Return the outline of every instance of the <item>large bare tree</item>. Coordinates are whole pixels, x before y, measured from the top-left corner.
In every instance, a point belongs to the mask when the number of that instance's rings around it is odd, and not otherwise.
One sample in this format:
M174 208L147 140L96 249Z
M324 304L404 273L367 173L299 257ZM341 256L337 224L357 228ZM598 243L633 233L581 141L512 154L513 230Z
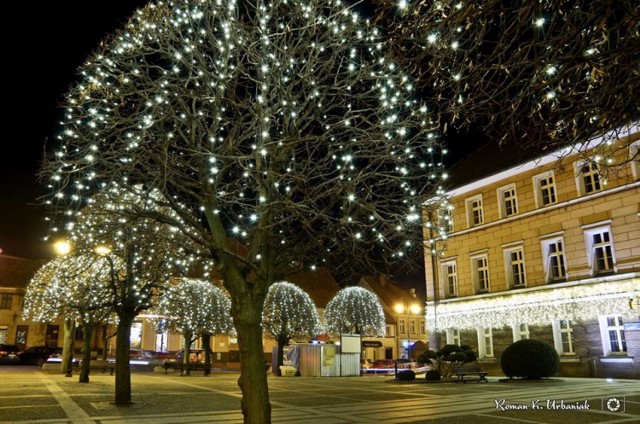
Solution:
M555 0L521 1L485 0L472 1L376 0L379 23L387 29L395 59L414 73L421 91L440 117L442 127L480 131L502 143L515 143L538 152L549 152L577 143L585 158L612 169L631 160L640 160L637 150L628 151L629 141L609 145L625 134L619 130L640 122L640 97L632 93L640 93L640 9L637 0ZM588 149L593 138L604 134L605 138L593 152ZM618 149L625 149L624 160L611 162Z
M412 80L387 59L379 32L341 1L303 2L296 0L225 2L185 0L158 2L139 11L124 28L105 40L80 70L80 82L68 91L64 126L56 152L49 156L41 174L51 182L54 203L63 208L79 207L91 193L112 182L140 197L153 188L164 196L147 198L161 207L136 209L135 213L177 229L196 243L199 257L212 260L230 295L241 358L242 409L247 423L270 423L270 404L264 364L261 320L264 301L270 285L296 270L329 264L335 271L360 270L391 261L404 260L412 250L422 250L423 202L437 195L443 175L437 132L429 110L415 97Z

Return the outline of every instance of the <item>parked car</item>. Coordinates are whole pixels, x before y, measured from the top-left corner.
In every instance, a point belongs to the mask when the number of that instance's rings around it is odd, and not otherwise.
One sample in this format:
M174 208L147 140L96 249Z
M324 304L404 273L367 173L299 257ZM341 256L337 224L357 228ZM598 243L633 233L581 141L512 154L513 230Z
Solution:
M367 359L363 358L361 360L361 368L364 369L369 369L373 367L373 363Z
M393 369L395 364L394 365L394 361L391 359L379 359L374 361L372 368L377 369Z
M36 347L31 347L22 352L18 355L19 357L20 363L25 364L37 365L40 366L46 362L49 358L53 356L57 356L62 354L62 347L35 346Z
M204 362L205 349L190 348L190 362ZM164 361L169 363L173 362L182 363L184 354L184 348L172 355L167 356Z
M18 353L20 352L20 349L15 345L4 344L0 344L0 364L6 364L19 363Z

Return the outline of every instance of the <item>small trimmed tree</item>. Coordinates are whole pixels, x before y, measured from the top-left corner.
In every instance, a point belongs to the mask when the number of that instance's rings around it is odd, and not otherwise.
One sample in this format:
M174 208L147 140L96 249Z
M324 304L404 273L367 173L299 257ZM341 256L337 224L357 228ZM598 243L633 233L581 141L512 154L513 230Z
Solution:
M184 349L183 362L185 366L181 375L190 375L189 364L189 350L192 342L202 335L222 334L232 331L233 327L231 316L231 304L227 295L219 288L207 281L189 279L185 279L168 288L159 301L158 312L165 317L163 321L164 328L182 333L184 341ZM205 357L205 370L210 369L210 363L206 363ZM210 349L206 345L204 349Z
M306 292L294 284L286 282L279 282L273 284L270 288L266 298L263 314L263 327L268 334L275 338L278 344L278 350L276 368L276 375L281 376L280 368L283 364L283 348L289 344L291 339L302 337L312 337L320 332L320 321L315 304Z
M354 333L372 337L384 335L385 325L384 312L377 296L370 291L361 287L349 287L339 291L327 305L324 316L327 329L330 333Z
M502 370L506 376L510 378L519 377L526 379L535 380L553 376L557 371L560 363L558 354L554 347L547 343L539 340L525 339L516 342L509 346L503 353L500 360Z

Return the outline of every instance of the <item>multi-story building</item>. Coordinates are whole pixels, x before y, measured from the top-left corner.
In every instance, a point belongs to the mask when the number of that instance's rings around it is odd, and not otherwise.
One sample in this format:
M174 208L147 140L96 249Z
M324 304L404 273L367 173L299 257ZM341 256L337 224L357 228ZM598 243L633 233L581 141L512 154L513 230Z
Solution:
M571 149L536 157L510 166L498 168L506 159L514 163L514 156L509 152L499 152L497 146L485 148L458 164L452 172L466 178L465 182L457 184L448 192L452 207L449 237L435 250L444 249L438 257L426 256L427 313L431 345L449 343L469 345L477 349L482 365L500 374L498 361L505 348L517 340L529 338L546 341L555 347L561 358L561 375L640 378L640 219L640 161L637 154L640 143L640 128L636 125L625 131L610 147L630 146L616 151L611 163L626 163L606 175L596 162L583 160Z

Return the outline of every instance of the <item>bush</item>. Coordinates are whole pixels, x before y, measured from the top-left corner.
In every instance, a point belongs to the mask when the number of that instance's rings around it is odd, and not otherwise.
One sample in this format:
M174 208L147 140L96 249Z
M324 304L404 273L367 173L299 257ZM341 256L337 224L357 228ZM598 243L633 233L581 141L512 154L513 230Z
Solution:
M448 356L447 361L454 362L460 362L464 363L467 362L467 356L464 352L460 351L462 352L456 352L452 353Z
M427 350L419 355L417 358L417 362L419 363L426 364L432 364L431 360L436 359L437 359L437 355L435 351L431 350Z
M415 380L415 372L412 370L404 370L397 373L397 380L402 381L411 381Z
M476 361L477 357L477 355L473 350L467 349L469 350L463 349L462 353L466 356L466 360L464 361L465 363L472 362Z
M449 345L445 345L442 349L437 352L437 356L445 358L445 360L448 360L448 358L452 353L459 352L462 350L460 346L453 344L447 344Z
M441 379L441 375L439 371L437 370L430 370L426 372L425 379L428 381L438 381Z
M557 371L559 367L559 357L554 347L545 342L536 340L526 339L514 343L507 348L503 353L501 357L501 368L505 375L511 378L516 377L521 377L527 379L539 379L553 376Z

